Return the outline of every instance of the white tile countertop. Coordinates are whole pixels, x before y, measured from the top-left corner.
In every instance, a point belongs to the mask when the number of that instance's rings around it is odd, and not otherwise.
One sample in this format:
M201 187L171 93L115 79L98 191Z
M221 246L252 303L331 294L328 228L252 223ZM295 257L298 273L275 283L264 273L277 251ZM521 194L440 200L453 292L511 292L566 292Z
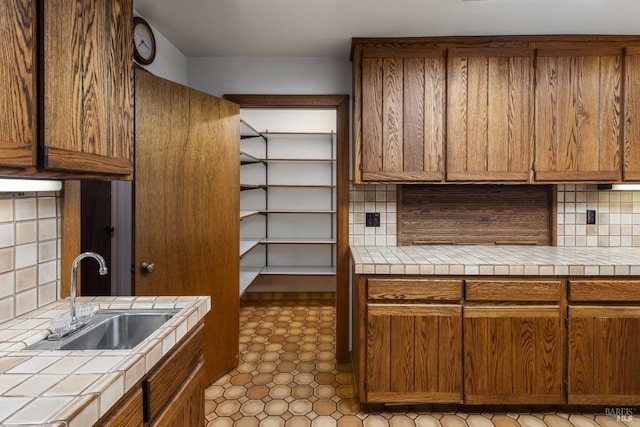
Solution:
M64 351L24 350L28 346L47 337L50 318L69 313L69 300L61 300L4 323L0 324L0 426L19 426L82 427L91 426L103 415L129 390L183 337L210 311L210 297L78 297L78 303L91 302L103 309L124 309L177 308L181 310L160 328L131 350L100 350Z
M403 274L426 275L505 275L566 276L570 275L583 276L640 276L640 248L618 247L564 247L542 246L468 246L446 245L418 246L398 246L352 245L350 248L355 274Z

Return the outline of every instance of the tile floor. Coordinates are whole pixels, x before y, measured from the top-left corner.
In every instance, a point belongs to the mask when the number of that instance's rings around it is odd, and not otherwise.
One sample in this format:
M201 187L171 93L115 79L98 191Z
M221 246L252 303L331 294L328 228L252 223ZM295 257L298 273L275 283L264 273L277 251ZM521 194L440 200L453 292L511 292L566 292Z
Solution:
M333 300L282 300L260 301L244 301L240 313L240 361L238 367L208 387L205 393L207 427L323 427L327 426L348 427L492 427L597 427L640 427L640 414L623 422L605 413L605 408L583 413L578 408L476 407L449 405L435 405L388 407L384 413L368 414L360 411L354 396L354 388L350 365L338 365L334 358L334 317Z

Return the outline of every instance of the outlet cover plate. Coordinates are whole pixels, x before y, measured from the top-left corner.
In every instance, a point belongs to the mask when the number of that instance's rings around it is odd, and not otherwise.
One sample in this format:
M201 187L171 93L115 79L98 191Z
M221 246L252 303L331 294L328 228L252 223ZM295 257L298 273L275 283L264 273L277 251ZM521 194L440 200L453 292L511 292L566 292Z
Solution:
M366 226L369 227L380 227L380 213L374 212L367 212L366 215Z

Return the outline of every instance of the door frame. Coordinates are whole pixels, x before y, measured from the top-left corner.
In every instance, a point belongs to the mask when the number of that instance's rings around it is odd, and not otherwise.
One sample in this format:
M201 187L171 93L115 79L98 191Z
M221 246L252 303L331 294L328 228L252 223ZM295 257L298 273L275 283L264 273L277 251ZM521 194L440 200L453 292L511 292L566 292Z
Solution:
M339 363L348 363L349 357L349 218L349 95L262 95L240 94L225 94L224 99L237 103L242 108L331 109L336 110L337 121L336 136L336 184L337 218L336 280L335 303L336 313L335 317L336 331L336 358Z

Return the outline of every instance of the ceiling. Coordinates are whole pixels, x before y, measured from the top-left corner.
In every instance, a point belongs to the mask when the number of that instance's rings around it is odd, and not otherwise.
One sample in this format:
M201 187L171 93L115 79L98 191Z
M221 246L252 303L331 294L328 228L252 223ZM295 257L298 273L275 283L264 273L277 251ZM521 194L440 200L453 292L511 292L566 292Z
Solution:
M349 58L351 37L470 35L560 34L640 34L640 0L180 0L134 0L134 9L146 18L187 57L216 56L292 56Z

